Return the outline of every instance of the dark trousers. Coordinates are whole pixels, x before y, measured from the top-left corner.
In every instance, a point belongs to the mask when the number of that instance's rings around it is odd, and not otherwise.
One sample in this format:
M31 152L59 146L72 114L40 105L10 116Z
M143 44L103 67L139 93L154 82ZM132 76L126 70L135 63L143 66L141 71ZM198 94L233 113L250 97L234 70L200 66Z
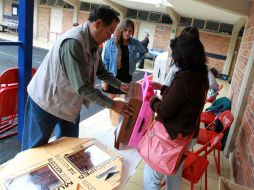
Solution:
M80 117L79 113L75 122L70 122L59 118L47 112L42 109L29 97L28 98L26 106L24 125L22 143L22 151L31 148L41 146L47 144L50 137L55 127L56 127L56 137L57 139L64 136L69 137L78 137L79 131L79 123Z

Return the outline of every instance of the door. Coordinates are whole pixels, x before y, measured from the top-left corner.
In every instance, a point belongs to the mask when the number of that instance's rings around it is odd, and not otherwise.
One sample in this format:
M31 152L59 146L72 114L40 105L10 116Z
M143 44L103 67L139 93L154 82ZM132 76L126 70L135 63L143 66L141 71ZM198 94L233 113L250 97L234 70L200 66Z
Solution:
M49 39L51 41L55 41L57 38L58 37L62 34L62 23L63 13L63 9L59 8L53 8L51 9L50 22Z

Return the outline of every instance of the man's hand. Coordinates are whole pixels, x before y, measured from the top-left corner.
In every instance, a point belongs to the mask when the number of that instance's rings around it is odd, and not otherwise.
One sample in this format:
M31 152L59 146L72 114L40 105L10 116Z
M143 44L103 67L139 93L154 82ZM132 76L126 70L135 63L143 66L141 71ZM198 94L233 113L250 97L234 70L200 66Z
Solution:
M101 85L103 90L106 91L108 90L108 83L103 81L102 80L102 84Z
M114 101L113 105L112 105L111 109L120 114L124 116L127 116L132 115L132 114L134 110L133 108L126 103L121 101Z
M161 90L161 89L163 85L157 82L152 81L152 85L154 90Z
M129 91L130 85L126 83L121 83L120 88L120 90L126 93Z

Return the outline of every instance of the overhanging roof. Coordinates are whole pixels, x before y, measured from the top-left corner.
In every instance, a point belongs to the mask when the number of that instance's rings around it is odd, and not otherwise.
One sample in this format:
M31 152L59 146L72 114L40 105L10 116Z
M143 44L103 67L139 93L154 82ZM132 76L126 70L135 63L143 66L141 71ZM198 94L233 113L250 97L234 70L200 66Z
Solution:
M123 8L129 8L133 9L149 11L162 12L167 13L167 10L164 2L168 2L173 5L172 9L181 16L195 18L200 19L217 21L230 24L235 24L241 16L247 16L249 13L251 4L254 0L163 0L162 3L158 4L144 3L132 1L126 0L107 0L107 2L112 2L119 5ZM106 4L105 1L99 0L83 0L81 1L92 3L102 4Z

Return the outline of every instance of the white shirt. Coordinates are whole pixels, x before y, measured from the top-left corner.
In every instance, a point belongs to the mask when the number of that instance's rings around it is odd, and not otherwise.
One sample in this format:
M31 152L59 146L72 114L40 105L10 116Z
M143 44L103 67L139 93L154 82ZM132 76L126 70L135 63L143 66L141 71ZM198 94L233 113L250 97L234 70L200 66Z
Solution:
M179 71L179 69L174 63L170 68L169 72L168 72L166 77L164 83L166 86L170 86L173 79L174 79L175 73Z
M209 85L209 89L213 89L217 91L218 87L218 83L217 83L216 79L211 71L209 69L208 73Z

